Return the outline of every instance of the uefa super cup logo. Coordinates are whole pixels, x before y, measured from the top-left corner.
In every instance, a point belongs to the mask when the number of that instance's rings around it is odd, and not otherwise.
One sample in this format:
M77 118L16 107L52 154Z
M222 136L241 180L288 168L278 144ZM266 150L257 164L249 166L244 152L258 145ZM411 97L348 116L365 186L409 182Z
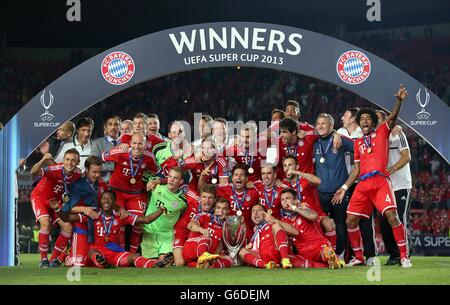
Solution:
M421 97L421 89L420 87L416 95L416 97L417 103L422 107L421 111L416 114L418 119L425 120L427 120L431 115L431 114L425 111L425 107L426 107L430 100L430 95L427 90L425 87L425 89L426 97L425 95L425 100L426 101L422 102Z
M40 98L40 101L42 106L45 110L45 112L44 113L40 115L42 121L47 122L49 122L53 120L54 116L50 113L49 114L49 110L53 104L54 98L50 90L49 91L49 99L48 104L46 103L45 98L45 90L44 90Z
M243 244L246 238L246 226L243 220L242 216L235 215L233 216L228 216L225 221L223 225L223 241L229 252L230 257L232 258L235 266L240 264L237 259L237 255Z

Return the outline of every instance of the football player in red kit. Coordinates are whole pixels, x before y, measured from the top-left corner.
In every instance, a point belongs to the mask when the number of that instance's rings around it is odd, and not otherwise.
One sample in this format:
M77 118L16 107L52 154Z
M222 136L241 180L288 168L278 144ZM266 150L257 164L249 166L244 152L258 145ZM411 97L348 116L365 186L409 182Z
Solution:
M189 184L189 189L196 191L199 191L204 184L226 185L228 182L228 167L225 158L217 155L215 144L210 136L202 141L201 146L201 153L198 157L194 155L178 162L180 167L186 171L190 171L192 178Z
M396 102L392 111L384 123L375 130L379 119L373 109L362 109L358 112L356 120L365 135L354 142L354 157L355 165L349 177L342 187L336 192L332 202L341 203L346 191L358 177L359 181L348 204L346 221L349 240L355 256L347 265L364 265L363 247L359 225L360 217L369 218L375 206L380 214L386 217L393 230L393 234L400 252L401 266L405 268L412 267L407 251L404 225L399 221L395 197L387 168L389 153L389 139L390 131L395 125L403 100L407 97L408 93L402 84L396 94Z
M94 241L89 252L89 257L96 267L103 268L111 266L120 267L125 267L133 265L139 268L149 268L154 267L159 260L143 258L140 254L128 252L121 248L119 244L120 240L121 228L126 225L133 225L137 223L147 224L152 222L165 212L165 209L162 205L158 211L147 216L139 216L129 213L127 217L119 217L115 210L115 193L112 191L105 191L101 196L100 202L101 210L94 222ZM62 213L58 205L54 202L51 206L60 217L66 221L84 223L88 222L88 217L82 214L74 214Z
M259 202L259 196L257 190L254 188L246 188L248 168L244 165L235 165L232 171L232 185L220 186L217 189L216 196L227 199L230 203L230 210L229 215L242 215L247 227L247 239L249 240L252 235L253 229L253 223L251 219L251 210L253 206Z
M321 183L320 178L312 174L304 173L298 170L297 158L291 156L286 156L283 160L283 168L286 174L285 174L287 178L282 181L283 186L295 190L298 197L297 199L302 202L307 202L312 209L318 213L318 221L322 228L324 233L335 250L336 244L336 238L335 223L323 210L320 204L320 201L316 187Z
M80 160L79 152L75 149L70 149L65 152L63 162L59 164L48 166L44 171L43 166L50 162L53 163L51 153L46 153L40 161L33 166L31 173L36 174L40 173L41 179L31 194L31 199L32 207L36 217L36 222L40 222L39 243L39 248L41 257L39 267L46 268L50 266L57 266L57 258L64 250L72 235L72 227L70 223L63 222L50 208L50 201L55 200L60 206L69 200L69 188L72 183L80 178L81 174L77 166ZM47 256L49 240L49 236L51 227L51 223L57 224L61 227L61 231L55 243L54 249L49 263Z
M281 196L281 192L285 187L281 186L277 186L275 182L276 178L277 168L270 164L263 163L261 167L261 181L254 182L254 186L257 190L259 195L259 203L266 208L267 212L276 218L280 218L281 201L280 200Z
M284 269L292 268L289 253L290 251L286 232L280 224L267 222L265 219L266 214L263 205L257 204L252 207L251 216L252 221L255 225L253 234L247 246L239 251L239 255L242 260L249 265L259 268L274 268L278 265L281 264Z
M246 165L248 168L248 180L254 182L259 180L261 176L261 161L263 157L260 152L260 148L257 139L257 127L255 123L247 123L240 129L240 143L232 146L228 147L226 151L226 156L230 157L230 162L237 164Z
M144 137L142 133L133 133L131 140L131 148L125 150L121 147L115 148L110 151L103 154L102 157L104 161L115 162L115 167L109 182L111 189L115 191L117 196L117 205L124 208L129 212L140 216L144 215L147 199L147 190L146 186L142 180L142 176L144 172L151 172L154 176L158 170L154 155L150 152L144 150ZM141 241L142 235L142 226L134 226L130 238L130 252L136 252ZM121 246L124 247L124 241L122 241Z
M187 228L189 223L197 214L202 213L209 213L213 207L215 199L215 186L208 184L203 186L200 192L200 195L192 190L188 190L186 196L188 207L183 213L183 214L177 222L174 227L174 243L173 247L174 261L176 266L182 266L185 264L182 253L183 247L189 235L189 229Z
M90 218L87 223L73 223L73 234L71 242L70 253L65 262L66 266L70 266L74 265L81 266L85 266L88 261L87 259L90 245L93 241L93 236L88 234L90 228L93 224L93 219L98 218L100 195L108 189L108 185L100 179L102 172L102 162L97 156L89 156L84 163L86 171L84 177L77 180L71 185L69 193L69 199L62 207L62 212L82 213Z
M189 222L188 227L190 231L189 237L185 244L182 252L184 260L186 261L188 266L200 268L218 268L231 267L234 261L228 256L217 254L222 251L223 246L222 241L222 228L223 222L227 216L230 208L229 202L223 198L218 198L214 206L214 213L202 213L198 214Z
M296 191L292 189L286 189L281 192L281 203L283 208L281 212L283 222L290 224L296 228L295 233L291 230L287 231L289 235L293 237L292 240L298 254L302 257L310 261L309 265L312 267L323 267L323 264L327 264L332 269L342 268L344 264L339 260L332 247L330 242L324 237L320 228L316 221L318 217L317 212L309 208L307 204L298 200Z

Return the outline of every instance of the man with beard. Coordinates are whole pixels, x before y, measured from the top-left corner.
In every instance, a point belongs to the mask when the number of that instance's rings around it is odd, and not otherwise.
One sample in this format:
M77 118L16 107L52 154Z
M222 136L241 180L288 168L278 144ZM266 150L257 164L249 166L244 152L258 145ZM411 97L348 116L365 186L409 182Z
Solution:
M248 168L244 165L236 165L232 171L232 185L218 186L216 196L227 199L230 203L230 210L229 215L231 216L235 215L242 216L245 222L247 229L247 239L251 239L253 228L253 223L251 219L251 210L253 206L259 202L259 196L257 190L254 188L247 188L246 184L248 180L247 176Z

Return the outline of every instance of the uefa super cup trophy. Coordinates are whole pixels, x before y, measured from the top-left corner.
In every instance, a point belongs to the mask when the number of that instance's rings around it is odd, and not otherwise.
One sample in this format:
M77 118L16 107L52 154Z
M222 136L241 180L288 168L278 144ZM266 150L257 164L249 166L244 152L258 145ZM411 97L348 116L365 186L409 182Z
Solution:
M233 216L227 216L227 217L223 224L223 241L229 252L230 257L232 258L235 266L240 264L237 258L237 255L243 244L246 238L246 226L243 220L243 216L235 215Z

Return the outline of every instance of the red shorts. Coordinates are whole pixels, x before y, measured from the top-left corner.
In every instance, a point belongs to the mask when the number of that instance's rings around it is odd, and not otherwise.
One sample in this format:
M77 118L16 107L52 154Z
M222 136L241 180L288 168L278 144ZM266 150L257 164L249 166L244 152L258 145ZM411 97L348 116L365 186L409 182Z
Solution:
M72 238L72 243L69 256L66 259L66 266L85 266L89 265L87 259L90 248L86 234L78 233L74 232Z
M302 243L300 247L296 246L299 255L307 259L317 262L321 262L321 255L322 249L326 246L331 246L328 241L326 242L320 242L307 244L303 244Z
M174 232L174 239L173 248L181 248L185 245L186 241L188 238L189 234L189 230L186 228L179 227L178 229L175 225Z
M38 222L40 218L45 216L50 217L50 221L54 224L60 219L55 212L51 209L49 204L49 200L37 194L32 193L31 198L32 208L36 218L36 222ZM60 200L59 202L60 209L62 205Z
M198 242L201 238L202 237L197 237L197 238L185 242L182 252L183 258L184 259L186 263L192 262L196 262L198 258L197 251Z
M131 213L139 216L143 216L146 209L147 196L148 195L144 193L138 194L129 194L118 191L116 191L116 204L119 206L124 207L127 211Z
M133 254L134 253L123 251L125 252L116 252L109 249L105 247L100 247L102 248L95 248L95 250L98 250L105 258L108 263L113 265L117 267L126 267L130 266L127 259L129 256Z
M268 247L270 248L265 248L261 249L261 247L259 253L261 259L266 262L273 261L278 264L281 263L281 256L279 251L273 247Z
M355 215L369 219L374 207L383 215L387 209L397 209L395 198L390 180L380 175L377 175L364 181L360 181L357 185L350 200L347 210L347 214Z

